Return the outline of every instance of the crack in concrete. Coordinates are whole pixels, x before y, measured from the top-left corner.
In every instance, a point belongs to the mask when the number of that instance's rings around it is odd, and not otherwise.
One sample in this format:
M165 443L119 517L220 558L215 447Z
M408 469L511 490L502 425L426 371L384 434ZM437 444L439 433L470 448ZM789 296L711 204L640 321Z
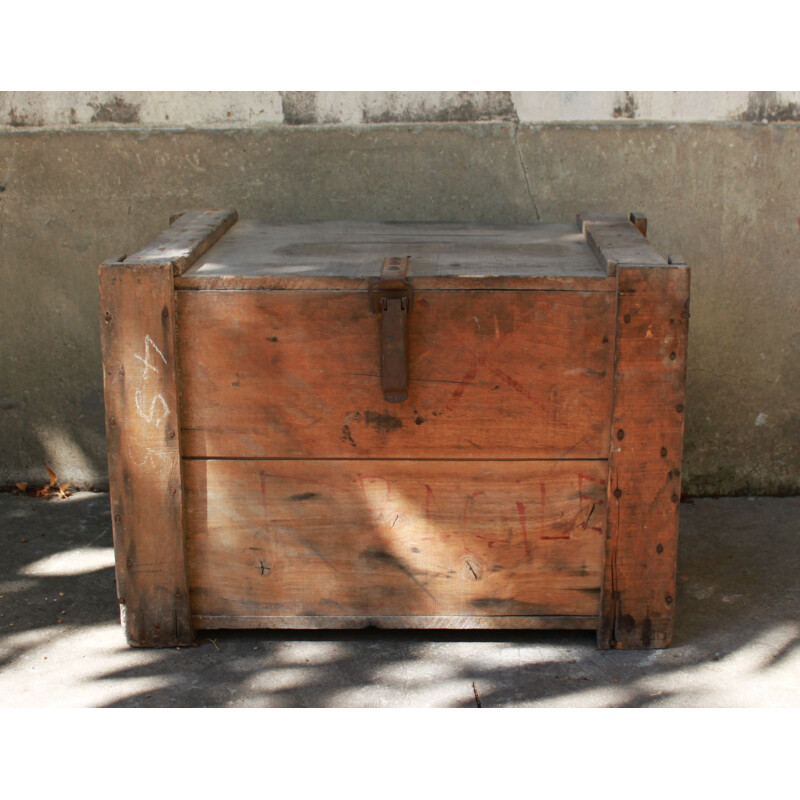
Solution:
M527 194L530 200L537 221L541 221L541 216L531 189L528 172L519 146L518 139L519 123L513 126L513 139L515 148L525 183Z

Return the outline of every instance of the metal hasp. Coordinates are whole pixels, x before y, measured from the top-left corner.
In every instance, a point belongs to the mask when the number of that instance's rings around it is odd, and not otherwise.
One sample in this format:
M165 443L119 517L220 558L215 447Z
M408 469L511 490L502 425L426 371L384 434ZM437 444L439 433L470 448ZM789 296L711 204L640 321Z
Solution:
M372 313L381 314L381 370L383 395L387 402L402 402L408 398L408 348L407 319L411 309L413 300L413 289L408 274L411 257L392 257L384 260L380 278L371 279L369 285L369 300Z

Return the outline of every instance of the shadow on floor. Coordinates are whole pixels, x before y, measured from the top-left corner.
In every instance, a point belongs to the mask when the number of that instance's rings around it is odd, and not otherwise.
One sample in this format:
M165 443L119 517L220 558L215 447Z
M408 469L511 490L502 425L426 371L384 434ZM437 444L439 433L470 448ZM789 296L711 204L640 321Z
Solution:
M661 651L597 651L593 632L457 631L200 631L195 647L165 650L128 649L117 619L108 495L83 493L64 501L45 501L0 494L0 520L4 557L0 570L0 686L10 705L203 706L407 706L442 707L545 706L800 705L800 528L797 524L800 498L699 500L682 506L676 627L672 647Z

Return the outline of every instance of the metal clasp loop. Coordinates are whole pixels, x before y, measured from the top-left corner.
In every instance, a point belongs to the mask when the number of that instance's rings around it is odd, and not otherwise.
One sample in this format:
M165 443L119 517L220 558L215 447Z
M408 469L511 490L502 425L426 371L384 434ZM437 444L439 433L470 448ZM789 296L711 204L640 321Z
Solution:
M372 279L369 285L369 296L371 312L381 315L381 378L384 397L387 402L402 402L408 398L408 343L407 318L413 304L413 289L408 274L411 257L392 257L384 260L380 278Z

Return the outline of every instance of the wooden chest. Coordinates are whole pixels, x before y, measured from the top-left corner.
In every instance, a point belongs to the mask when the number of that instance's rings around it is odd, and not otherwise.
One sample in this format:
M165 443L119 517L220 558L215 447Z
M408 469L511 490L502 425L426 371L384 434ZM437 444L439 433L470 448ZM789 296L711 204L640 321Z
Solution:
M645 240L646 220L637 215L581 214L577 224L497 225L338 222L287 224L238 221L234 211L187 211L145 249L100 266L101 324L117 584L123 622L131 645L172 646L189 643L197 629L390 627L431 628L596 628L600 647L665 647L672 637L690 272L677 256L664 261Z

